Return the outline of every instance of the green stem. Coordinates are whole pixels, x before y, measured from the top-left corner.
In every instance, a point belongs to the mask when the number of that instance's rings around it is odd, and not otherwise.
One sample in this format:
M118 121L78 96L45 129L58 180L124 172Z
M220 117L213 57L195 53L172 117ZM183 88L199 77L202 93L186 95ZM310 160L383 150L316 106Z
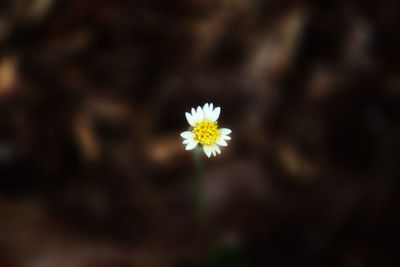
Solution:
M195 150L194 148L193 158L195 165L196 170L195 185L195 210L198 221L202 224L203 224L205 219L204 215L203 202L203 182L204 168L202 155L202 151L200 148L196 148Z
M195 165L196 172L195 179L195 189L194 187L195 193L194 197L195 205L195 211L198 222L204 234L208 245L211 247L213 246L214 235L211 226L207 220L205 211L204 206L204 177L203 150L200 148L195 148L193 154L193 158Z

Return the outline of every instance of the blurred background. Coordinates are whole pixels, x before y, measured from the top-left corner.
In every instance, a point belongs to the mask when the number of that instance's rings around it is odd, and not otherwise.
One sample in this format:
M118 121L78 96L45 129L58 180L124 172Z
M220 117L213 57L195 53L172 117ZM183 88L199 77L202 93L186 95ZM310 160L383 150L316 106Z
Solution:
M400 266L400 170L397 163L400 158L400 59L399 10L396 1L302 1L248 0L3 0L0 4L0 267L128 267L197 266L232 267L340 266L351 267L378 266ZM184 150L179 134L188 128L184 113L206 101L222 107L219 125L232 129L232 140L219 157L204 160L204 180L201 199L206 222L197 220L194 205L196 168L191 153Z

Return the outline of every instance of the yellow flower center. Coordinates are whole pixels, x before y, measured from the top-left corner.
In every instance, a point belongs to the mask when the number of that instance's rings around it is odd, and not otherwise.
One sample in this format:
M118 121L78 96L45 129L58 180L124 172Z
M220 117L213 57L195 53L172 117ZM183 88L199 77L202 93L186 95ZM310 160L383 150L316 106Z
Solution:
M207 120L203 120L205 121L198 122L192 130L192 131L195 135L195 140L204 145L209 145L215 142L219 135L218 125L217 122L212 122Z

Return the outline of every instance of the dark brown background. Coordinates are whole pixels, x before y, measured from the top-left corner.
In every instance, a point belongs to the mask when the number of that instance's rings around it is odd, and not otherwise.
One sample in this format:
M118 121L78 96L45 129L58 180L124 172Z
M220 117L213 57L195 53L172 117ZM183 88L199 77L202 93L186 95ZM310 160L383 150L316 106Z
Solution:
M396 1L295 1L256 0L14 0L0 3L0 267L26 267L233 266L338 266L353 267L376 266L399 266L400 221L399 177L400 141L399 11ZM220 125L233 129L232 140L219 157L205 160L203 203L206 215L206 227L197 221L193 207L195 170L191 153L184 150L179 133L187 129L184 112L210 101L222 108Z

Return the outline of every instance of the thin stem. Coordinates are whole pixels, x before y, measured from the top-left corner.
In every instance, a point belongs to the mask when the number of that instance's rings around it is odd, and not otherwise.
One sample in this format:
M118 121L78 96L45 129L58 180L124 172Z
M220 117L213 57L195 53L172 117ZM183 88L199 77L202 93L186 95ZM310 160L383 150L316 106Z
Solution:
M200 148L195 148L193 154L193 158L195 165L196 170L195 185L195 207L196 215L200 223L204 224L204 220L203 195L203 183L204 167L203 163L202 152Z
M193 158L195 165L196 172L194 184L195 188L195 193L194 197L195 205L195 211L198 222L204 234L208 244L212 247L213 245L214 236L213 232L209 223L206 219L206 215L204 207L204 172L203 155L203 151L200 147L193 150Z

